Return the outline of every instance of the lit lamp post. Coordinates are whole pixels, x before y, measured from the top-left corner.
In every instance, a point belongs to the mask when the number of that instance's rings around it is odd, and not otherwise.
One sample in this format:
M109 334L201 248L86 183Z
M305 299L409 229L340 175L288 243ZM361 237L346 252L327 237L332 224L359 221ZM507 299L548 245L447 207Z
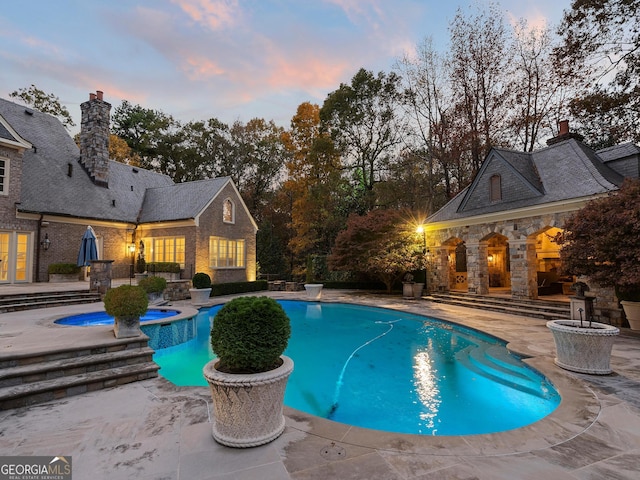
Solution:
M429 294L428 293L427 284L428 286L427 277L427 267L426 254L427 250L426 245L426 231L423 224L417 226L416 232L419 234L422 234L423 238L423 253L425 265L425 294Z

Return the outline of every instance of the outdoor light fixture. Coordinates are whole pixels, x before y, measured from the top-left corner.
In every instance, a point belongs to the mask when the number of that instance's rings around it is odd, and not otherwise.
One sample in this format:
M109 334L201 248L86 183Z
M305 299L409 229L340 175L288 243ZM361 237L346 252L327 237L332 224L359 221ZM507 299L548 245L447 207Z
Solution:
M487 256L489 262L493 262L494 261L494 257L493 254L489 254L488 257Z
M132 254L134 254L136 249L135 243L131 243L129 246L129 252Z
M41 240L41 245L43 249L45 251L49 249L51 243L50 241L47 233L45 233L45 237L44 238L42 242Z

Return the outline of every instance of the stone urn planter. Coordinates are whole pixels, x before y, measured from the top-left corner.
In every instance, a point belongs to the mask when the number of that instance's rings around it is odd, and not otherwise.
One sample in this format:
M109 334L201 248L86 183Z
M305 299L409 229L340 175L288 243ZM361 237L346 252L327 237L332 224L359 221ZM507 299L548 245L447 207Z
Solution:
M413 297L419 300L422 296L423 291L425 284L423 283L414 283L413 286Z
M622 300L620 303L624 310L625 315L630 325L631 330L640 330L640 302Z
M212 289L211 286L211 279L209 275L202 272L198 272L193 276L192 281L193 288L189 289L192 304L198 306L206 305L208 303Z
M106 313L114 317L114 326L113 330L116 338L122 338L137 337L143 334L140 328L140 317L147 311L148 305L147 293L142 287L129 285L122 285L118 287L110 289L106 292L104 299L104 304Z
M406 298L414 298L413 288L414 284L414 282L403 282L403 297Z
M556 357L554 361L556 365L567 370L582 373L601 375L610 374L612 371L610 367L610 357L615 338L619 333L619 329L613 326L596 322L582 322L578 320L553 320L546 323L552 333L556 348Z
M319 300L321 299L323 284L305 284L304 286L307 294L307 298L310 300Z
M282 434L286 425L283 413L283 406L285 390L288 379L293 370L293 362L289 357L281 356L282 366L267 372L251 374L238 374L222 372L216 369L217 361L208 362L203 369L203 375L209 384L213 400L214 420L212 424L212 436L218 443L232 447L244 448L262 445L272 441Z
M203 374L210 386L213 403L212 435L215 441L226 446L242 448L258 446L272 441L284 431L285 423L283 412L284 393L288 379L293 369L293 360L283 355L291 332L290 321L280 304L270 297L238 297L225 304L214 317L211 332L211 349L219 357L204 365Z

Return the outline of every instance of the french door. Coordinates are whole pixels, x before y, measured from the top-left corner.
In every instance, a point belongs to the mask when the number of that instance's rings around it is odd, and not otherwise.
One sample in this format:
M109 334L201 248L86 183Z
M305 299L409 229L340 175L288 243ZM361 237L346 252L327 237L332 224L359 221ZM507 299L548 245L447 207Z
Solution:
M30 282L31 249L31 234L12 231L0 231L0 283L13 283Z

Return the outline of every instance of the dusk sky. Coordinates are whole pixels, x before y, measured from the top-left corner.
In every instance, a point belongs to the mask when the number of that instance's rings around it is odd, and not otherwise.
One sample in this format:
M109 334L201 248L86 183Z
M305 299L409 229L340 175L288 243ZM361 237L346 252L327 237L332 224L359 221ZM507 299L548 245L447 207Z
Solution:
M431 36L442 51L448 42L448 26L458 8L466 9L469 2L433 0L38 0L4 3L0 15L1 65L0 72L0 97L9 99L9 93L32 84L59 97L79 125L79 104L87 100L91 91L102 90L105 98L115 109L124 99L147 108L158 109L182 121L216 118L229 124L236 120L246 122L255 117L265 118L287 128L300 103L307 101L321 105L328 93L349 82L358 69L390 72L398 58L410 51L426 37ZM502 0L499 5L510 20L525 18L532 24L557 24L571 0Z

